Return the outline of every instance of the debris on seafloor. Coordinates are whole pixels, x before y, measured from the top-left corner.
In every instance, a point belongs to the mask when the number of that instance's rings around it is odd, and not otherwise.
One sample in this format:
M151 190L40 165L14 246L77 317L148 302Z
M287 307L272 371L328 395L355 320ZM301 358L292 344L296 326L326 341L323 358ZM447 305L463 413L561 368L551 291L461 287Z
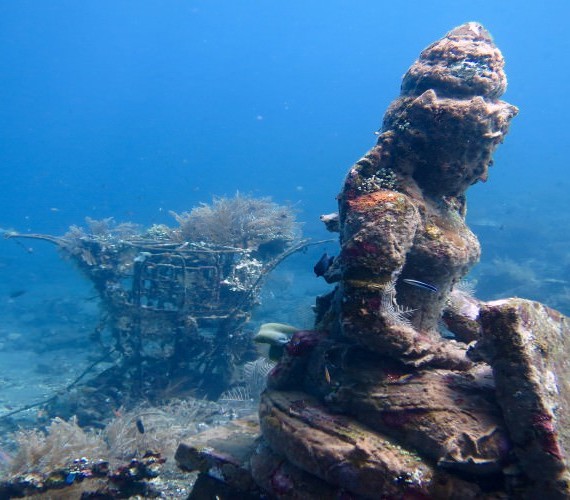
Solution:
M516 299L483 304L457 285L479 258L479 242L465 223L467 187L486 179L494 150L501 143L518 108L498 99L506 89L503 57L482 25L471 22L460 26L426 48L404 77L400 96L388 108L376 145L350 169L339 197L338 228L330 223L338 218L329 215L322 220L340 234L341 251L333 265L335 290L317 299L315 331L296 332L277 367L272 370L260 403L261 440L249 462L256 484L271 497L298 498L309 477L329 487L328 497L474 499L536 498L544 493L548 499L570 498L568 423L570 417L569 348L570 324L568 318L540 304ZM438 324L442 315L454 339L443 338ZM323 499L319 491L307 490L303 499ZM408 286L404 279L431 286ZM477 345L468 352L468 343L475 340Z
M233 383L235 368L258 357L251 333L245 328L254 306L258 301L264 278L285 258L311 244L300 238L300 227L290 207L276 204L268 198L254 198L238 194L233 197L222 197L181 214L172 213L180 226L174 228L157 224L145 230L133 224L115 224L111 218L98 221L87 218L87 229L74 226L62 237L37 234L5 233L6 238L28 238L45 240L56 244L64 255L72 260L91 281L102 302L102 322L92 337L94 347L112 353L116 364L82 386L77 386L49 403L53 413L62 416L77 415L81 424L98 425L118 408L140 400L161 401L187 394L215 399ZM101 334L110 331L110 339L104 339Z
M29 473L14 477L7 481L0 481L0 498L21 498L44 494L51 495L47 498L70 498L75 492L76 498L87 499L91 498L106 499L139 497L146 498L156 498L161 496L160 492L149 480L156 478L160 474L160 469L165 460L157 453L149 451L139 459L132 459L126 464L113 469L107 461L91 461L86 458L78 459L70 466L50 471L45 473L41 472ZM61 496L52 496L56 490Z
M226 407L213 401L188 397L153 406L144 401L131 409L120 408L103 429L80 427L75 416L67 421L57 417L44 429L22 429L2 439L5 452L0 449L0 499L28 497L35 494L45 494L39 498L126 498L135 495L175 499L187 498L195 478L178 470L173 459L178 444L207 429L222 426L235 418ZM142 433L139 422L144 422Z

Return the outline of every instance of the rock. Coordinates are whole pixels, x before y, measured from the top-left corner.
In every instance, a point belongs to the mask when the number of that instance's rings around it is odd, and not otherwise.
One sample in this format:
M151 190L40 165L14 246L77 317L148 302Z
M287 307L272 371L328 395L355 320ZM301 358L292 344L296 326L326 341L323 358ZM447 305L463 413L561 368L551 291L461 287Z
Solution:
M200 473L193 486L187 500L210 500L219 499L260 500L260 494L258 491L250 492L237 491L224 482L212 477L205 473Z
M381 359L356 351L350 351L343 355L342 365L336 362L334 351L338 345L325 350L319 358L329 360L329 384L323 375L324 365L316 360L310 365L305 386L307 391L319 396L332 408L339 412L350 415L363 424L427 458L444 468L475 476L499 475L507 459L510 446L502 415L496 402L493 378L489 365L480 364L467 371L456 371L436 369L418 371L399 365L387 358Z
M506 76L503 69L504 63L500 52L494 45L490 34L480 23L470 22L462 25L449 32L446 36L427 47L421 54L419 59L408 71L404 77L401 90L403 95L419 95L430 88L442 95L463 95L467 96L476 95L482 95L491 98L500 96L505 92L507 84Z
M224 484L219 487L226 493L228 489L239 495L256 495L257 488L251 475L249 460L256 446L260 434L259 425L255 417L250 417L233 421L225 426L212 428L202 433L192 437L191 443L181 443L176 451L175 459L179 467L187 471L199 470L203 474L207 475ZM199 488L215 489L217 483L201 479Z
M563 315L539 303L521 299L508 299L488 303L481 308L482 338L476 348L477 353L491 364L495 379L498 400L521 467L534 484L528 490L527 498L570 498L569 450L570 446L570 319Z
M251 459L252 474L257 484L265 491L277 498L284 500L329 500L335 498L342 498L343 490L332 486L316 477L296 467L275 452L268 446L262 442L257 448Z
M7 481L0 481L0 499L23 498L28 498L40 495L44 498L95 498L100 499L123 498L156 498L162 495L154 481L159 476L162 465L165 461L159 454L148 450L140 459L131 459L129 463L121 465L116 468L111 468L109 462L97 460L91 461L84 457L80 459L71 461L65 467L42 471L28 472L10 477Z
M425 497L442 499L453 498L462 499L475 498L481 493L475 484L466 482L433 468L412 450L405 449L396 442L345 416L332 414L315 399L302 392L289 392L267 391L262 396L260 407L260 422L264 437L274 451L285 456L290 463L336 487L342 488L353 494L368 498L390 497L405 498Z
M268 375L267 384L269 388L286 390L298 385L300 380L302 380L309 358L311 351L326 337L326 333L315 330L299 330L293 335L291 339L285 346L284 351L278 363L273 368Z
M456 340L463 342L467 344L479 339L481 330L479 319L479 315L480 309L483 303L462 289L454 287L447 298L446 305L442 313L442 320L449 331L453 333Z

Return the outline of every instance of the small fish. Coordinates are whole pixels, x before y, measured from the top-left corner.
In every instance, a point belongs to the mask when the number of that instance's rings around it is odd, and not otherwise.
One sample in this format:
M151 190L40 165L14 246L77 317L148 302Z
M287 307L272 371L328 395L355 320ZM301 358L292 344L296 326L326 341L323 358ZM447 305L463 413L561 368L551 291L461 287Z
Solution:
M187 241L175 248L175 251L179 251L184 249L189 246L190 243L191 242Z
M437 293L438 291L437 287L431 284L423 282L418 280L412 279L403 279L402 281L407 284L412 286L416 286L416 287L431 291L432 292Z
M315 276L319 277L323 276L331 266L334 260L334 256L329 256L326 251L321 257L314 267Z
M326 365L324 367L324 373L325 379L328 384L331 384L331 378L330 373Z
M27 290L16 290L9 293L9 298L12 299L17 298L27 293Z
M569 283L567 282L569 281L560 279L552 278L547 278L543 280L545 284L546 283L553 284L557 284L564 285Z
M18 240L15 240L16 244L24 249L28 254L34 253L34 248L32 247L28 247Z
M145 433L145 429L141 418L140 417L136 419L136 427L139 433L143 434Z

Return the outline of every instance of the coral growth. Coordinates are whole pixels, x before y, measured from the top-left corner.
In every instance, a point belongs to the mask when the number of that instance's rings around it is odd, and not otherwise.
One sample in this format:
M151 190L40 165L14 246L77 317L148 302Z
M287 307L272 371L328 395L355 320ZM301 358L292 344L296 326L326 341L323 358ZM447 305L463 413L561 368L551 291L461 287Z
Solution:
M110 239L131 238L139 235L142 228L137 224L129 222L116 223L113 217L106 218L98 220L86 216L85 221L87 227L83 228L79 226L72 225L64 237L66 239L81 238L89 236L105 239Z
M101 495L87 498L130 498L137 493L145 498L160 496L155 486L166 489L168 485L146 482L161 473L170 478L171 483L176 474L173 458L175 450L181 440L187 439L212 425L218 425L226 422L232 417L218 403L188 398L159 406L140 405L130 410L119 409L113 419L100 431L80 428L75 417L67 421L55 417L44 432L37 430L24 430L16 432L12 437L12 445L15 449L6 466L0 472L0 498L13 498L46 492L46 498L73 499L96 492Z
M159 407L140 405L128 411L122 409L117 411L115 416L102 430L88 430L79 426L77 418L73 417L67 421L57 417L52 420L45 432L35 429L17 431L12 438L17 448L11 459L7 473L12 475L53 470L59 467L67 466L75 460L83 457L92 460L105 460L115 465L133 457L142 457L147 450L152 449L167 457L173 455L179 440L198 432L205 421L210 421L214 415L221 413L221 407L215 403L188 398L184 400L175 400ZM136 420L142 421L143 433Z
M99 433L87 432L78 426L76 417L66 421L56 417L48 427L46 433L36 430L23 430L16 433L15 440L19 449L14 456L10 465L10 473L17 474L45 471L68 465L75 459L87 456L91 458L108 458L108 449L104 439Z
M254 198L237 193L234 197L215 197L211 204L202 204L188 212L178 213L170 212L179 224L179 231L180 239L184 241L202 241L212 244L228 246L246 249L257 249L263 244L279 242L283 244L290 242L299 236L299 226L295 221L294 212L290 207L276 204L269 198Z

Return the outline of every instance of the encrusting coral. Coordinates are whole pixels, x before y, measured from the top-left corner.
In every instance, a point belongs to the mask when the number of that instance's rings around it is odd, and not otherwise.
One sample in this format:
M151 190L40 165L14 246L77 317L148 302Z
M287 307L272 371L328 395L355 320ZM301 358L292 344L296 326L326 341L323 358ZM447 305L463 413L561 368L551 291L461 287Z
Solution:
M485 30L477 23L468 23L454 30L424 50L403 78L401 96L392 103L386 113L376 146L351 168L339 197L341 246L341 329L343 334L378 352L394 355L414 365L467 366L462 349L440 341L437 323L449 292L479 258L480 251L477 239L465 224L465 190L474 183L486 180L492 152L502 140L517 109L513 106L497 99L506 87L502 56ZM415 331L395 321L378 306L378 286L389 288L394 281L396 286L398 304L410 312L409 319ZM378 176L378 172L390 173L389 181L372 191L361 189ZM406 284L406 278L427 283L438 289L434 292Z

